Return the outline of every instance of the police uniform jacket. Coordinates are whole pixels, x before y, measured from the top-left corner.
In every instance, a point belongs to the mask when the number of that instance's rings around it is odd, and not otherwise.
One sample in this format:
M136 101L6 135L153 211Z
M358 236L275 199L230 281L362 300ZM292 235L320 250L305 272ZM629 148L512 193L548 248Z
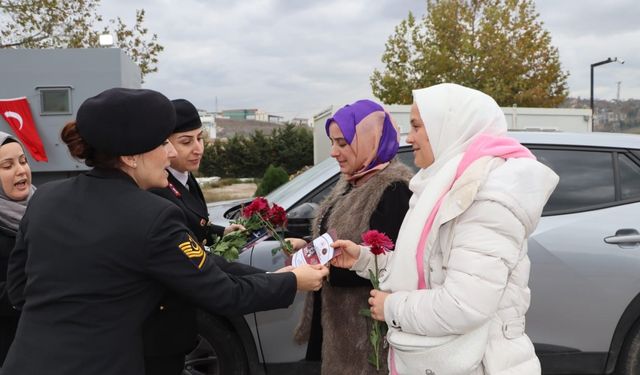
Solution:
M15 339L0 374L10 375L143 374L142 324L156 305L164 288L172 290L209 312L232 315L290 306L296 295L296 279L294 273L270 274L261 273L239 277L223 272L190 234L184 224L184 216L173 203L139 188L129 176L120 171L94 169L87 174L43 185L33 197L20 226L15 247L9 258L7 285L11 302L23 309Z
M181 355L193 348L197 333L196 314L195 307L177 294L169 291L165 292L160 302L145 323L143 331L144 346L145 361L151 361L155 356ZM199 243L212 244L212 233L216 235L222 235L224 228L219 226L212 227L209 222L207 206L202 192L193 175L189 174L188 189L169 172L169 184L166 188L149 190L155 194L164 197L178 206L185 216L188 229L192 232ZM240 263L230 263L218 255L210 254L211 259L215 261L223 271L236 275L243 275L266 272L266 271Z

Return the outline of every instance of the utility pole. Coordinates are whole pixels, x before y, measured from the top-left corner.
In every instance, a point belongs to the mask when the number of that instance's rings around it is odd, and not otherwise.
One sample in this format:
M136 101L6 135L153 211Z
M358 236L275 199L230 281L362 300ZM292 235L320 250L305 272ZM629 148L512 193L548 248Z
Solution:
M607 64L613 62L619 62L620 64L624 64L624 60L620 58L616 57L613 58L609 57L608 59L594 63L590 65L590 106L592 113L592 129L593 129L595 113L594 106L594 68L601 65Z
M621 81L617 81L617 93L616 100L619 101L620 101L620 93L621 85Z

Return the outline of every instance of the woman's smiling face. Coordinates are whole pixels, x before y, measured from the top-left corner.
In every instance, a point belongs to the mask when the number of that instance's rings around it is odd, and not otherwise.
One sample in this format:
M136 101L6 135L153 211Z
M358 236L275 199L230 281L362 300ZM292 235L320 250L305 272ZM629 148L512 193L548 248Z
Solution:
M421 117L416 104L414 103L411 108L410 121L411 128L406 140L407 143L411 144L414 154L414 162L416 166L423 169L429 167L435 161L434 156L424 123Z

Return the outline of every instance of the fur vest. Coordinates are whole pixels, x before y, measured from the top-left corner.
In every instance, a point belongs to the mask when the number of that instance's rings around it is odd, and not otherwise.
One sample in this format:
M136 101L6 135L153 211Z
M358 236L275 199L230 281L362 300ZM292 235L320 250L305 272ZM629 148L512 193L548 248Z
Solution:
M357 313L364 308L368 308L367 301L371 287L335 287L325 284L321 290L321 322L323 334L322 351L322 375L345 374L376 374L387 373L386 354L382 355L385 360L379 373L367 360L372 352L368 337L371 327L371 320ZM352 188L347 180L341 179L320 206L313 224L313 233L314 238L321 234L321 226L327 212L326 228L335 228L338 238L361 242L361 234L369 229L370 218L377 207L386 188L394 182L402 181L407 184L413 174L407 166L395 160L391 164L360 186ZM313 293L307 293L302 319L295 332L295 339L299 344L309 340L313 310ZM403 217L392 218L388 220L397 220L399 226Z

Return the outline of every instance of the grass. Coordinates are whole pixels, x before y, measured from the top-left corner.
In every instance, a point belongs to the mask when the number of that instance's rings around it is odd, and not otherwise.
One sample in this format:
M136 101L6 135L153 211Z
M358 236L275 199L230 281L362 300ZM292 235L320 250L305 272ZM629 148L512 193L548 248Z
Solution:
M213 202L236 199L248 198L253 196L257 188L256 184L252 182L237 182L235 183L228 183L221 186L213 187L204 187L202 188L205 201L209 203Z

